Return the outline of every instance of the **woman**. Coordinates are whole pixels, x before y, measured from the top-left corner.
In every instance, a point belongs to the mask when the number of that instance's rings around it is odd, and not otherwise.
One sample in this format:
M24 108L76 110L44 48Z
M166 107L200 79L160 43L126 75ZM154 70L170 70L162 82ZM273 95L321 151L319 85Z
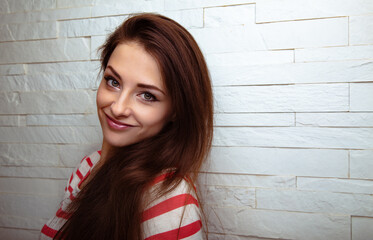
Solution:
M203 56L193 37L180 25L174 21L161 15L147 13L132 16L114 31L101 48L101 66L103 77L97 92L97 110L103 134L102 149L84 157L78 167L73 173L65 190L65 196L57 213L42 229L41 239L126 239L130 240L155 239L203 239L201 213L196 191L194 187L198 172L211 146L213 119L213 109L211 85L207 67Z

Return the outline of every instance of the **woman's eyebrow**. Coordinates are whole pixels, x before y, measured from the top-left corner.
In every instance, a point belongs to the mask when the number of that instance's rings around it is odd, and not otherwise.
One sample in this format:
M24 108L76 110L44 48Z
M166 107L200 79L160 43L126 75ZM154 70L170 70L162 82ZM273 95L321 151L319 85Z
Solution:
M162 90L157 87L153 85L151 85L139 83L140 84L137 84L138 87L143 88L153 89L159 91L165 95L166 95Z
M112 66L108 65L107 68L109 68L117 78L120 78L118 79L122 81L121 77L120 76L114 69Z
M161 89L153 85L143 84L144 83L141 83L137 84L138 87L143 88L153 89L159 91L165 95L166 95ZM107 68L109 68L117 78L122 81L121 77L120 76L114 69L111 65L108 65Z

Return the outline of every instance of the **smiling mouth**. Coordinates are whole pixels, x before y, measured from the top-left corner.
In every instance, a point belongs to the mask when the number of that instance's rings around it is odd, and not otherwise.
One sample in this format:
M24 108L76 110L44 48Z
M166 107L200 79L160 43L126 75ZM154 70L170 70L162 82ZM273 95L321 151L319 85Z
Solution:
M112 129L119 130L123 130L128 128L133 127L133 125L123 124L125 123L120 123L117 121L111 118L107 115L105 114L107 122L110 128L111 127Z

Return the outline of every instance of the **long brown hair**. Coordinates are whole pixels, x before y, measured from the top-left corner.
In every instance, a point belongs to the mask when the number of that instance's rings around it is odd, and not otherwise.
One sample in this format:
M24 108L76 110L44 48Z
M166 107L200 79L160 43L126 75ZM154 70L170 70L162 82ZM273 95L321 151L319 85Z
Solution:
M198 172L210 149L213 132L213 104L211 82L205 60L196 42L189 32L178 23L162 15L149 13L134 14L129 18L112 33L101 48L101 71L105 69L112 53L118 44L131 41L138 43L150 54L155 58L161 70L162 77L172 102L173 118L157 135L131 145L115 149L108 158L69 206L69 210L72 214L65 224L58 232L56 239L117 239L138 240L142 239L141 216L146 200L146 191L151 181L158 175L168 169L173 169L173 173L163 183L160 194L170 191L178 185L183 177L189 176L191 184L195 183Z

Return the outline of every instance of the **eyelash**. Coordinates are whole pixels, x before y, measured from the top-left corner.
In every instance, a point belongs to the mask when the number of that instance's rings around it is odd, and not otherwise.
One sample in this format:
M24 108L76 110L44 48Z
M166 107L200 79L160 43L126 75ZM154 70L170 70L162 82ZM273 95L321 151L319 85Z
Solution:
M148 92L144 92L139 95L142 95L146 94L150 95L151 99L152 100L148 100L143 97L142 98L143 100L149 102L153 102L158 101L156 97L152 94Z
M158 101L156 97L152 94L149 92L143 92L139 94L142 95L146 94L150 95L151 99L152 100L148 100L143 97L141 98L145 101L149 102L153 102ZM113 85L108 82L111 81L115 81L119 84L117 80L116 80L110 76L104 76L104 78L108 86L109 85L111 87L117 88L115 86L111 86Z
M104 78L106 81L107 85L109 85L111 87L117 88L108 82L110 81L114 81L119 82L117 81L113 78L110 76L105 76Z

